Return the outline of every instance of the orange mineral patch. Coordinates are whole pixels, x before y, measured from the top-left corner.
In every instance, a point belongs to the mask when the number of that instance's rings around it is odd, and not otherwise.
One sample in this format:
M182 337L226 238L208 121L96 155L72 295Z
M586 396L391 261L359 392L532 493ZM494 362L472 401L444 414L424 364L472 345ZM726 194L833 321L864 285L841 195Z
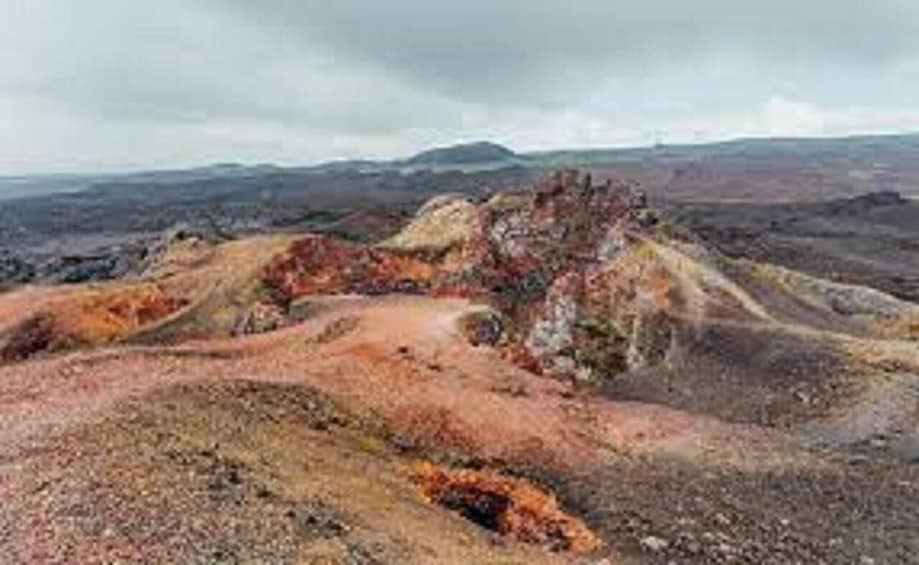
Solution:
M479 525L514 540L545 546L553 551L566 551L578 554L588 553L598 548L601 542L580 520L563 512L554 496L541 490L522 480L509 478L490 471L464 469L458 470L447 470L428 463L420 463L414 468L424 496L430 501L455 511Z
M100 345L121 340L142 328L166 317L185 306L185 301L167 294L154 284L140 284L122 288L88 289L84 292L65 296L31 315L10 329L0 352L0 357L5 360L24 359L42 351L68 349L80 345Z
M268 265L262 277L263 281L277 296L279 300L287 302L303 296L315 294L341 294L358 293L371 295L412 291L424 288L429 284L435 273L435 268L425 261L403 254L351 243L324 236L308 236L292 244L286 253Z
M883 321L878 324L879 334L883 337L889 339L895 339L919 341L919 316L914 315L896 319Z

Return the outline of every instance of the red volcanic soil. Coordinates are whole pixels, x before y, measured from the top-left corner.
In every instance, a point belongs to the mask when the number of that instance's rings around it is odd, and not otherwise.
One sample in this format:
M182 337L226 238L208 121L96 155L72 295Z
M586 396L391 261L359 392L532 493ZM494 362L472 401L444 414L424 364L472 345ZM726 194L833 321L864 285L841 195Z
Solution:
M263 277L264 284L272 290L279 301L288 303L296 298L308 295L337 293L347 291L373 295L412 290L428 286L435 273L434 266L419 259L348 242L325 236L309 236L293 243L285 253L266 267Z
M328 397L370 426L357 444L373 451L396 445L401 457L439 460L446 470L426 473L436 486L422 486L421 491L451 512L468 513L471 483L481 482L482 497L523 496L529 501L497 515L495 529L520 543L535 541L550 548L586 550L594 534L605 546L594 551L613 556L642 555L642 537L669 531L694 514L695 526L685 525L687 538L664 551L682 552L690 548L715 557L724 541L710 544L700 537L706 528L720 527L733 550L753 557L779 551L773 538L756 534L757 525L777 514L802 521L811 537L778 556L815 555L828 531L814 524L812 512L843 488L862 505L891 505L882 521L896 525L910 515L894 492L918 478L911 470L866 463L858 467L797 448L779 432L732 424L656 406L596 399L558 381L534 376L502 360L497 351L468 344L458 324L470 307L462 300L390 297L337 299L316 317L287 330L233 339L196 342L174 347L120 348L13 364L0 369L0 488L8 499L28 501L24 488L36 488L31 477L57 473L60 463L49 441L82 430L78 445L101 441L105 462L122 479L139 472L132 451L160 453L158 444L171 434L161 421L143 425L146 435L139 439L130 418L116 428L135 448L104 447L112 416L126 403L150 404L171 418L204 417L214 406L194 403L175 387L196 386L212 395L235 383L306 387ZM0 524L12 533L3 543L7 555L34 556L31 533L12 527L10 519L29 520L36 526L66 520L67 511L33 507L22 501L15 515L0 515ZM274 423L291 411L259 401L234 405L221 419ZM781 485L821 484L837 475L843 482L824 485L815 502L801 503L802 493L782 493ZM106 475L95 475L118 505L135 491ZM130 512L158 521L172 510L131 502ZM173 502L187 500L184 479L167 478ZM528 474L545 487L533 487L493 473ZM717 526L722 506L735 496L731 524ZM873 519L845 525L848 532L877 532ZM650 522L625 530L622 520L636 511ZM85 542L95 533L56 532L52 546L75 535ZM183 551L194 551L194 529L181 532ZM391 472L410 485L415 472L407 468ZM208 430L212 421L191 425L183 419L172 425ZM278 441L284 436L270 435L240 449ZM699 499L681 499L688 480ZM76 495L53 490L63 503ZM277 447L286 458L294 447L284 444ZM265 520L259 507L251 510L254 520ZM755 540L760 550L742 544L743 539ZM551 504L553 487L558 494L559 506ZM119 454L127 459L112 462L105 458ZM296 484L318 480L305 475ZM547 522L531 513L547 512ZM470 467L494 471L463 472ZM580 513L587 529L574 520ZM85 460L75 452L74 464Z
M49 439L102 422L121 405L182 384L203 383L210 387L238 381L293 384L312 387L359 414L373 414L385 439L421 457L473 458L560 470L599 464L616 449L682 454L707 453L706 457L732 459L732 446L742 440L749 445L772 445L769 434L746 428L732 427L659 408L596 401L583 398L562 383L533 376L502 361L495 351L468 345L455 323L468 307L463 301L420 298L383 298L346 301L302 325L282 331L243 338L193 343L172 348L123 348L15 364L0 368L0 456L4 462L0 483L7 496L23 496L24 481L21 465L32 460L38 472L47 472L52 461L26 454L43 453ZM516 540L544 542L558 549L588 550L590 534L549 506L549 529L525 521L535 502L530 500L506 517ZM11 555L31 555L22 532L3 543ZM512 492L529 496L537 492L512 481Z
M523 481L505 478L493 472L465 469L456 471L446 470L427 463L417 466L416 472L425 496L431 501L462 513L471 520L510 538L582 554L596 550L600 541L582 522L560 511L554 497Z
M631 447L687 446L693 437L708 436L725 440L742 431L659 408L622 405L612 411L613 404L577 395L563 382L536 377L503 361L498 351L470 346L456 324L470 306L462 300L393 297L339 301L320 316L294 328L249 337L189 343L171 348L119 348L0 367L4 404L2 438L14 439L22 428L36 429L43 423L66 422L124 398L168 383L218 377L307 383L352 406L382 414L399 433L416 442L458 449L475 449L490 457L555 460L561 464L597 460L597 446L611 442ZM45 411L45 402L54 406L54 412Z
M154 285L139 285L132 287L79 294L66 293L50 300L44 307L39 308L8 330L10 334L0 350L0 359L7 361L22 360L40 352L59 350L110 343L147 325L166 317L182 308L187 303L182 299L170 296ZM36 304L32 303L28 307L35 308Z

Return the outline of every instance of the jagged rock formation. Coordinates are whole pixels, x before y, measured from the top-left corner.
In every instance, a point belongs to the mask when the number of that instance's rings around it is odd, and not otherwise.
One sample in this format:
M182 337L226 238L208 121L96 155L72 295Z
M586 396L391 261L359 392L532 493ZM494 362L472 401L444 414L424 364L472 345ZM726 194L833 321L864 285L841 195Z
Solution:
M769 324L811 322L814 317L833 317L832 324L871 325L912 311L903 302L874 290L832 284L767 266L754 271L708 250L691 237L659 221L641 193L628 184L594 183L590 176L570 171L554 174L529 189L500 193L478 205L458 195L441 195L420 208L414 219L395 236L372 248L316 237L300 240L266 270L265 281L283 304L309 294L338 293L382 294L404 292L463 297L492 306L507 322L505 330L514 336L504 342L510 355L533 370L591 380L663 363L678 350L682 339L708 323ZM811 316L777 309L777 302L807 302ZM769 291L753 296L765 283Z
M531 189L499 194L478 206L455 194L436 198L421 208L412 222L394 237L371 249L318 238L303 239L267 270L265 281L285 302L310 293L349 292L369 294L405 291L464 297L489 304L511 321L520 345L545 368L571 372L576 366L564 362L580 355L579 342L600 339L599 325L583 332L574 328L604 306L589 307L589 285L600 285L601 267L654 233L654 217L641 194L626 185L594 184L589 176L570 171L551 176ZM618 356L625 356L620 349L628 343L618 332L602 338L604 347L615 343ZM628 322L643 316L630 315Z

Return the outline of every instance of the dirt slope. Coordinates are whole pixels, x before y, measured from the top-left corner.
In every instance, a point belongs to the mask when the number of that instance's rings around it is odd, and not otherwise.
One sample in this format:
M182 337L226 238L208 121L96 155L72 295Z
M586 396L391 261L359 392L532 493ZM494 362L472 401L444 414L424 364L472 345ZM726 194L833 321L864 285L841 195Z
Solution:
M268 534L252 528L276 502L258 502L257 485L295 481L342 512L357 515L356 523L378 517L370 497L413 492L407 461L428 459L448 465L487 466L512 475L522 473L560 495L562 506L584 517L614 555L636 558L646 552L641 540L655 534L673 542L667 555L719 555L722 550L752 559L868 554L889 560L905 555L917 537L904 535L915 526L909 495L919 482L917 469L806 451L775 432L643 404L613 402L582 395L561 383L534 376L502 360L492 349L471 347L454 324L467 306L462 302L417 298L382 298L340 303L317 318L289 330L233 340L201 342L172 348L120 349L17 364L1 370L3 495L18 504L5 510L6 549L33 557L76 545L65 557L85 556L90 549L112 555L162 551L161 556L190 556L210 548L257 560L273 528L281 528L279 555L323 550L314 538L292 534L283 523L266 525ZM167 530L186 505L194 506L203 481L229 482L228 490L245 502L215 504L199 517L204 522L234 520L244 537L234 541L220 535L223 526L180 526L165 540L132 524L160 524ZM388 507L402 527L409 527L413 513L438 514L423 521L440 532L437 536L414 530L417 545L438 541L432 559L450 562L449 532L474 531L474 540L488 535L452 520L449 513L404 494L411 502ZM331 425L314 441L296 406L315 391L349 408L356 427ZM363 526L384 541L376 557L386 563L423 555L412 543L395 550L399 536L373 525ZM846 526L821 526L812 512L844 492L848 500L837 509ZM275 468L315 459L333 467L269 480ZM336 486L344 471L333 466L340 458L371 482ZM149 470L172 457L187 457L198 471L186 476L170 466ZM79 520L68 518L98 490L108 499ZM224 457L242 467L241 478L219 479ZM349 534L329 551L351 551L363 542L360 534ZM55 527L42 547L32 538L39 524ZM36 505L32 489L47 490L48 505ZM526 548L513 543L507 551L526 562ZM882 506L885 510L861 521L857 513ZM311 497L287 494L283 508ZM835 549L821 547L830 535L842 537ZM111 535L112 550L90 541ZM473 543L463 558L478 563ZM804 537L788 546L781 533ZM394 472L400 487L384 486ZM111 533L95 524L103 516ZM703 535L718 525L716 539ZM699 494L685 498L689 486Z

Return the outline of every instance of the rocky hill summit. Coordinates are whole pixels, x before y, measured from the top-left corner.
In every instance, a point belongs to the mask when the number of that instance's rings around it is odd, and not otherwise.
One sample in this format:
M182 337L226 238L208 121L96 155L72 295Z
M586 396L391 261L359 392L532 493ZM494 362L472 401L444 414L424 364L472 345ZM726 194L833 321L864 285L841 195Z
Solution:
M480 142L468 143L432 149L425 151L405 160L403 163L414 166L444 166L477 164L499 162L516 158L517 154L505 147L494 142Z
M628 306L595 300L600 292L612 297L605 285L616 284L605 274L610 263L654 245L649 242L656 229L656 220L642 194L629 185L610 182L595 185L590 176L568 171L556 173L524 190L500 193L478 204L456 194L437 197L421 207L412 221L397 235L374 246L355 246L325 238L312 237L295 244L286 255L267 268L265 281L282 303L289 304L310 294L332 292L371 294L406 292L466 298L493 308L490 320L501 324L519 353L531 358L535 367L562 374L585 368L587 363L626 366L624 344L629 344L639 313L626 313ZM607 359L587 359L579 344L587 339L602 341L602 347L611 347ZM621 312L618 322L591 323L591 318L603 316L603 309ZM648 353L637 343L631 354L635 363ZM614 299L632 304L637 296ZM618 281L626 287L634 282Z
M285 307L312 294L339 293L380 294L402 292L466 298L490 307L483 323L502 327L490 338L503 344L510 355L533 370L589 381L674 360L701 327L714 325L779 326L781 321L797 324L823 323L871 332L872 325L916 311L914 306L876 292L826 283L809 284L803 275L780 285L762 279L779 279L780 269L732 261L704 247L691 234L659 220L635 185L606 181L596 184L589 174L563 170L525 189L500 193L478 203L459 195L439 195L420 208L409 224L395 236L375 245L356 245L314 235L299 241L265 269L264 281L277 303Z

